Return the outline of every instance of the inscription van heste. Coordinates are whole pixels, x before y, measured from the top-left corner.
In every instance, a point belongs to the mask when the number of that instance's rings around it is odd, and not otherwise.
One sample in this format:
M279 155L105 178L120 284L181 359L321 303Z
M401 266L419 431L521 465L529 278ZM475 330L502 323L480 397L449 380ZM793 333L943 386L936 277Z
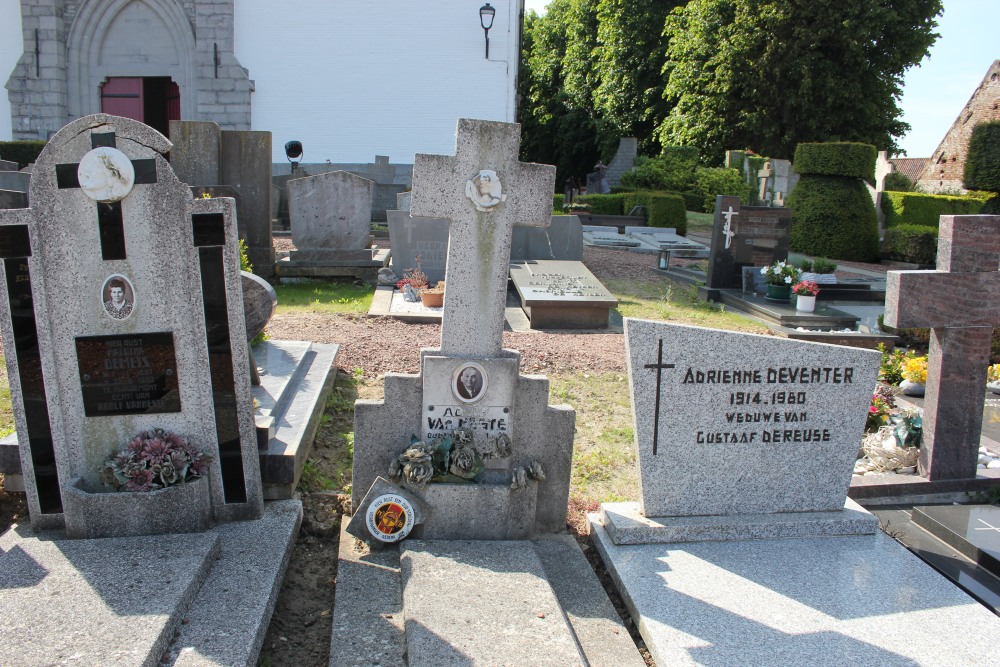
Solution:
M778 388L790 385L832 385L853 384L855 369L851 367L773 367L761 369L701 369L688 366L683 374L682 385L738 385L739 389L729 392L723 405L724 426L714 430L697 430L694 435L695 444L810 443L829 442L832 436L829 428L813 428L803 423L809 422L809 390Z

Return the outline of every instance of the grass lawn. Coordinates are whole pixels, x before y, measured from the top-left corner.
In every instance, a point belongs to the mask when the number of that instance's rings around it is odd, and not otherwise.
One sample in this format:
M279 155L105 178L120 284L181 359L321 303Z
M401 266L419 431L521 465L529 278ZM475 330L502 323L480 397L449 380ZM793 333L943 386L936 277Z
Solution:
M368 312L375 290L374 286L361 285L345 281L307 281L298 283L285 283L274 286L278 299L278 308L281 313L352 313L363 314Z
M687 230L690 234L692 231L704 234L710 233L713 223L714 214L708 213L703 213L687 211L686 215L687 223Z

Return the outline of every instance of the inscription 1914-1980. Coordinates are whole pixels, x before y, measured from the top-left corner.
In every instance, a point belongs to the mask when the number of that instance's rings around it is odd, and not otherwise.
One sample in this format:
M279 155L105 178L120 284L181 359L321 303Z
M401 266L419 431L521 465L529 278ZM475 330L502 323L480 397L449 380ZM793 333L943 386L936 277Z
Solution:
M85 414L89 417L119 415L181 412L173 334L165 332L123 335L79 337L75 338Z

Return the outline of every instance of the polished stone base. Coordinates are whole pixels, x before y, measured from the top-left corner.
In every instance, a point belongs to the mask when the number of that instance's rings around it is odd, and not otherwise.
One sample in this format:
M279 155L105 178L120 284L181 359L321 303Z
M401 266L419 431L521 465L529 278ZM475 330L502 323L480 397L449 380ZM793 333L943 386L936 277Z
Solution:
M299 256L279 259L275 264L275 273L279 278L298 277L319 278L352 277L372 283L376 282L378 270L388 265L391 251L385 248L375 248L367 251L361 251L361 255L352 254L341 258L330 256L321 257Z
M912 519L915 524L939 538L994 575L1000 577L1000 507L993 505L951 505L947 506L921 506L913 508Z
M845 665L915 665L964 667L996 664L995 638L1000 631L1000 619L885 534L861 536L689 543L664 545L615 545L595 514L589 517L592 539L657 665L726 665L838 667Z

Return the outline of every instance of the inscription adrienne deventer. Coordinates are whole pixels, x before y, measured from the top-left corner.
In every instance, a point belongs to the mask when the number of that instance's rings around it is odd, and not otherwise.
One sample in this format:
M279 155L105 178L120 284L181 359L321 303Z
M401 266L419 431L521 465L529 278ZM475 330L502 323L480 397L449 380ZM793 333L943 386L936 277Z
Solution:
M662 363L662 355L656 364L649 364L644 367L657 370L657 378L653 438L653 455L657 452L660 428L660 383L664 369L675 368L681 375L680 385L728 385L732 390L720 392L720 402L706 406L706 417L719 425L714 428L703 428L693 431L694 444L808 443L829 442L832 436L829 427L818 428L809 426L809 410L818 406L811 406L809 387L817 385L843 385L854 384L855 367L779 367L726 369L693 367L679 367ZM719 410L712 418L711 410L714 406Z

